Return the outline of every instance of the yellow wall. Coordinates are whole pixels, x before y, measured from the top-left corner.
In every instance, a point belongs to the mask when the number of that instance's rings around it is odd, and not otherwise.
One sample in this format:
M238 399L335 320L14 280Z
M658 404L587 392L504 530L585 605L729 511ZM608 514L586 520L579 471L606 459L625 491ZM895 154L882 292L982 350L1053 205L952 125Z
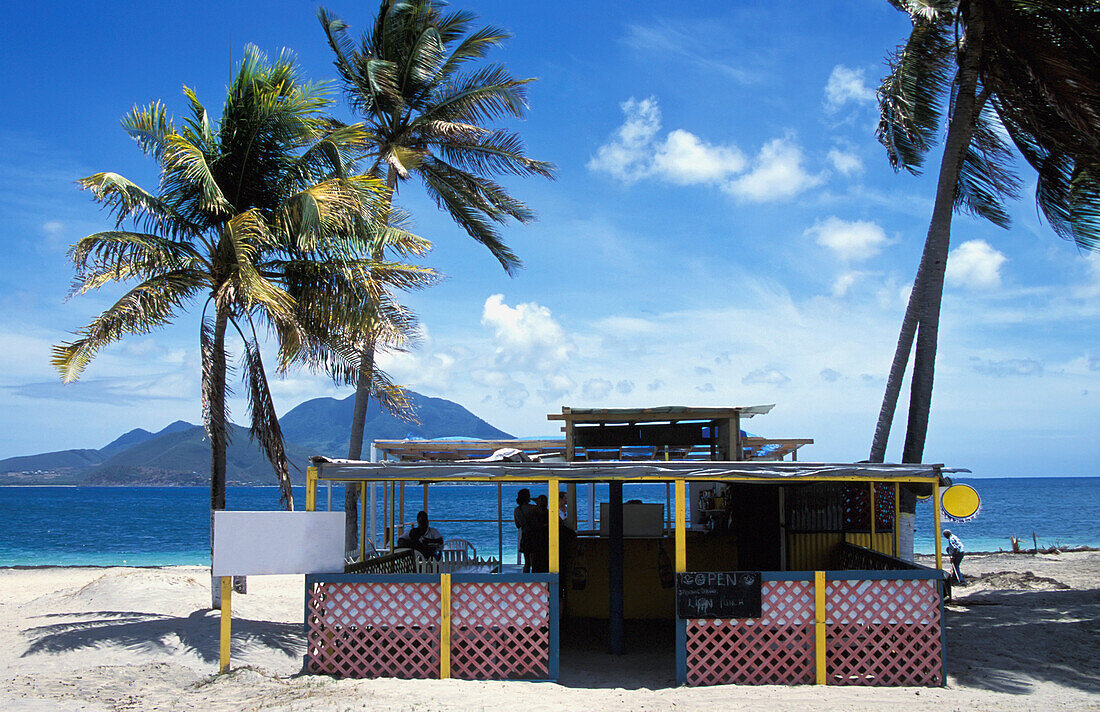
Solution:
M667 563L666 584L674 581L673 557L674 545L672 538L660 539L624 539L624 617L628 619L671 619L674 615L674 588L661 586L660 561ZM608 615L608 544L607 538L579 537L576 555L569 570L561 572L566 588L566 610L569 616L607 619ZM583 589L574 588L578 566L585 569L585 584ZM659 548L664 548L667 558L660 557Z
M876 532L872 548L870 533L851 533L843 534L838 532L820 533L791 533L787 535L787 571L804 571L827 570L833 567L833 552L836 546L845 540L854 545L870 548L892 556L894 542L893 533L888 531L880 533Z

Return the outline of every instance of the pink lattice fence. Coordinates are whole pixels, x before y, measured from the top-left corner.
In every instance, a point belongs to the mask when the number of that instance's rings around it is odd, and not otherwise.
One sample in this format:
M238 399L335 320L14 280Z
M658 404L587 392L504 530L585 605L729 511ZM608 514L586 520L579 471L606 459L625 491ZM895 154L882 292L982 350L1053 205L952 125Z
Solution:
M316 582L307 581L306 623L307 643L307 668L308 672L349 677L439 678L440 668L440 589L437 577L423 576L424 581L400 581L390 582L341 580Z
M487 583L483 582L455 582L451 590L451 673L453 677L465 679L545 679L550 677L551 659L550 625L551 621L550 584L546 582Z
M912 685L937 686L943 683L943 665L941 597L937 581L926 579L906 580L879 579L875 580L829 580L826 584L826 667L829 684L891 686Z
M686 621L686 646L687 682L692 685L737 684L789 684L812 683L814 679L814 590L812 581L766 581L761 584L761 617L754 619L690 619Z
M346 575L307 576L306 597L307 672L352 677L439 678L442 605L440 575ZM463 679L555 679L557 674L557 605L550 592L558 590L555 575L501 575L453 574L450 578L450 676Z
M911 685L936 686L943 684L941 592L934 572L916 571L827 572L825 586L826 684L893 686ZM770 572L764 574L765 579L789 577L796 580L764 580L761 586L761 616L757 618L727 619L690 619L681 621L680 679L692 685L737 684L807 684L816 682L815 621L815 584L812 574Z

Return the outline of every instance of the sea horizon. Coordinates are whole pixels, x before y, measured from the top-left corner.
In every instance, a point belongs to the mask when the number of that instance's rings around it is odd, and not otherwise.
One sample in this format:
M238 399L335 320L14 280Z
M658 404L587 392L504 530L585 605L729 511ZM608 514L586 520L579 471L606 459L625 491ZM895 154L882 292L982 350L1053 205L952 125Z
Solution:
M7 525L0 532L0 567L27 566L160 566L209 564L209 486L7 485L0 488L0 513ZM982 497L982 509L973 521L954 523L945 518L943 526L958 533L970 553L1011 551L1011 536L1020 537L1023 551L1033 548L1033 531L1040 548L1100 547L1100 531L1094 524L1100 517L1100 477L1047 476L990 478L954 477L955 482L970 482ZM516 531L511 521L512 505L520 483L502 485L504 525L498 531L496 485L481 483L434 483L429 490L429 513L445 538L464 538L475 544L479 555L513 561L516 555ZM227 510L280 510L278 486L227 486ZM918 500L915 548L917 554L934 554L931 502ZM627 484L625 497L665 503L667 494L663 484ZM407 486L405 520L411 520L423 502L419 485ZM578 487L578 504L582 522L588 509L586 487ZM332 487L332 508L342 509L343 494L338 485ZM318 494L318 508L328 508L328 488L322 485ZM294 487L295 501L304 504L305 487ZM607 501L606 487L597 485L597 501ZM456 521L462 519L493 519L492 523Z

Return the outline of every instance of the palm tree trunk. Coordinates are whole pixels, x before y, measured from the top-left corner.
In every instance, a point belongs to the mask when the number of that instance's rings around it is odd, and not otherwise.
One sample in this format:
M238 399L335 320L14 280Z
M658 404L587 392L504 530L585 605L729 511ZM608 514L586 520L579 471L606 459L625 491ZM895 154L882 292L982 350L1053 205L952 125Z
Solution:
M209 420L208 427L211 444L211 487L210 494L211 510L225 510L227 428L226 417L226 366L225 335L229 313L224 308L216 306L213 349L211 357L209 392Z
M361 360L357 383L349 445L348 460L360 460L362 456L366 414L373 380L375 350L373 341L368 339L361 352ZM349 551L358 548L358 489L345 485L345 550ZM384 207L384 215L388 224L388 214L396 188L398 176L395 167L389 166L387 177L388 193ZM384 256L382 247L379 243L372 251L372 259L381 260Z
M945 274L950 245L950 231L960 169L973 133L974 121L981 109L977 93L984 27L980 3L961 3L960 8L966 23L965 38L960 65L957 94L948 129L938 180L935 204L922 258L923 276L913 287L920 292L917 298L919 311L906 437L901 462L921 462L928 428L938 340L938 329Z

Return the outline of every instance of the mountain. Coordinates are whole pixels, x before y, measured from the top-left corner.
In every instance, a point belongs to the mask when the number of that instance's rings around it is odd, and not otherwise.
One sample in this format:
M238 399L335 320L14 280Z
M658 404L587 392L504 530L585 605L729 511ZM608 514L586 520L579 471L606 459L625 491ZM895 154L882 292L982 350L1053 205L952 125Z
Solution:
M116 439L98 451L102 455L107 457L123 451L145 442L158 436L185 430L196 426L184 421L175 421L155 434L141 428L134 429Z
M383 411L377 400L372 398L368 404L366 417L364 458L370 441L376 439L430 438L454 436L482 439L508 439L513 437L474 415L461 405L445 399L433 398L410 392L409 396L420 424L404 422ZM304 402L285 414L280 420L285 438L319 454L331 457L346 457L350 439L350 425L356 396L352 395L344 399L319 398Z
M90 485L201 485L209 483L210 459L210 445L204 428L184 423L185 429L171 426L149 439L112 456L90 470L82 483ZM230 427L230 443L227 449L227 483L239 485L276 484L275 474L256 443L250 442L248 430L236 425ZM304 468L311 453L301 447L288 442L286 446L287 457L291 465L291 480L297 484L304 484Z
M98 450L67 450L0 460L0 484L171 485L206 485L209 481L210 449L204 428L178 420L156 433L140 428L129 431ZM341 458L347 454L354 395L344 399L318 398L300 404L280 418L293 483L302 484L308 457L317 454ZM368 404L365 443L375 439L430 438L453 436L488 439L505 439L513 437L475 416L458 403L409 392L419 423L406 423L384 412L374 398ZM277 480L257 444L250 442L247 428L231 425L231 440L227 453L227 483L233 485L273 485Z

